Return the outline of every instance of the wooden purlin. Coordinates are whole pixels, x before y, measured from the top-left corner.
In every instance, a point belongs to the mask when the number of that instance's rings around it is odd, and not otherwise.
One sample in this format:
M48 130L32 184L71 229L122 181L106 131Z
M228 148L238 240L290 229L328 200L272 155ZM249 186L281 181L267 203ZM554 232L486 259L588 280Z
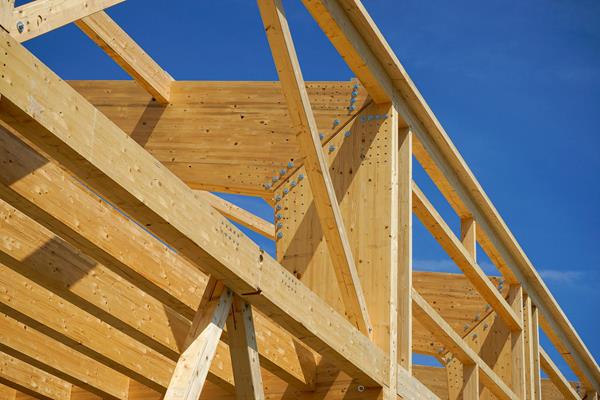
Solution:
M2 52L0 56L20 61L18 72L13 62L1 67L5 77L18 84L7 86L5 81L0 81L2 119L34 143L117 205L143 223L200 267L206 269L239 294L253 293L245 298L280 323L307 344L325 355L345 370L371 384L386 386L384 367L387 363L385 355L321 300L282 268L218 214L194 200L193 193L135 143L127 139L120 130L10 37L0 32ZM427 396L428 390L399 370L398 380L404 396L418 390L420 397ZM31 84L46 88L43 97L28 89ZM42 108L56 112L39 113L29 108L32 100L36 102L36 110ZM209 233L221 232L223 240L209 240ZM78 129L77 137L68 133L75 125ZM60 126L53 123L59 113L61 121ZM223 230L230 232L227 240ZM330 321L325 327L320 321ZM343 352L340 338L344 338ZM282 279L287 282L287 286L280 283ZM76 104L77 113L71 112ZM40 136L39 129L47 133ZM140 179L149 175L153 179ZM30 124L18 122L30 120ZM237 254L235 261L230 257Z

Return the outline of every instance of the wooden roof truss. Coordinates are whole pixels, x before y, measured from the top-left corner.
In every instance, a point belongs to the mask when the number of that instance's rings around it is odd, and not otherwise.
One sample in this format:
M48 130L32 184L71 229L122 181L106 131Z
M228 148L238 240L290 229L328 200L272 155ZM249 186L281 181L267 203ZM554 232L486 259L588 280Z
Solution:
M222 399L352 398L459 399L598 399L600 369L359 0L303 0L304 5L358 78L350 82L304 82L281 0L257 0L280 82L176 82L103 11L123 0L37 0L15 7L14 0L0 1L0 265L0 397L4 399ZM63 81L20 43L73 22L136 81ZM421 221L464 274L416 272L412 266L412 215ZM461 220L458 236L412 178L413 156L429 175ZM262 197L274 207L273 224L209 192L218 191ZM569 383L538 342L540 326L580 380ZM276 260L254 243L232 221L276 241ZM494 263L503 277L488 277L477 262L477 243ZM443 368L412 365L413 352L437 357ZM551 381L540 379L544 369Z

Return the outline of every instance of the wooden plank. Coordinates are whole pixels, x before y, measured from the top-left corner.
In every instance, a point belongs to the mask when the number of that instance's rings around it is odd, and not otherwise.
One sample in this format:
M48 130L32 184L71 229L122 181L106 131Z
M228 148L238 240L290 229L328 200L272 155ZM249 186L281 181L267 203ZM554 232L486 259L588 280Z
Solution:
M534 381L535 396L534 399L541 400L542 396L541 387L541 377L540 354L539 329L539 316L537 307L532 306L532 316L531 314L532 322L532 338L531 338L533 350L533 356L532 361L533 365Z
M510 283L520 282L548 321L550 327L565 344L575 363L579 365L579 377L590 386L594 386L596 391L600 391L600 368L529 260L433 113L359 0L304 0L304 4L354 72L368 89L374 100L384 102L394 98L401 116L414 131L416 156L461 217L472 215L480 227L478 231L482 236L480 242L489 255L493 247L501 260L501 271Z
M234 375L235 385L236 399L241 400L260 400L265 398L258 353L258 349L254 327L254 323L253 314L251 306L238 296L234 296L232 308L227 320L227 334Z
M62 0L59 2L55 0L38 0L32 1L15 8L10 31L11 35L17 40L21 42L29 40L53 30L117 4L125 0ZM22 33L16 28L19 23L23 25Z
M574 389L542 347L539 347L540 359L541 367L551 380L556 386L564 397L565 399L572 400L581 400L581 398Z
M330 359L341 368L367 384L386 386L386 356L361 333L252 242L209 206L197 200L192 191L78 94L12 38L0 32L0 70L5 76L5 80L0 80L0 118L25 136L48 155L141 223L201 269L209 272L267 315L312 348ZM409 395L415 381L404 375L399 377L404 385L399 395ZM49 111L40 113L41 108Z
M128 378L104 365L43 334L39 331L12 318L3 313L0 316L0 351L8 354L66 381L79 386L91 392L110 399L116 399L127 400L127 390Z
M413 292L413 311L417 319L444 343L448 351L449 351L464 364L476 364L479 370L481 382L488 388L500 399L508 399L517 400L516 396L508 386L498 376L464 341L414 289Z
M277 0L259 0L258 4L280 80L291 118L297 132L297 138L304 157L305 169L313 195L315 207L319 216L322 230L329 249L343 302L346 308L346 313L352 323L366 335L371 335L372 328L361 285L336 195L322 149L321 141L306 89L281 1Z
M171 88L174 79L156 63L122 28L103 11L95 13L76 21L76 25L99 46L120 66L159 102L165 104L169 103Z
M55 400L70 400L71 384L44 371L5 353L0 352L0 382L4 382L15 388L24 391ZM5 399L6 397L1 396L2 392L0 390L0 398Z
M186 340L186 347L177 363L166 393L164 400L197 400L201 392L211 364L216 353L218 344L232 303L233 294L230 290L221 286L212 278L207 287L198 311Z
M413 210L417 216L457 265L469 279L482 296L513 330L520 330L522 327L514 311L493 285L490 280L445 222L417 185L413 181Z
M203 199L223 215L229 219L242 225L253 231L273 240L275 239L275 225L234 204L223 199L211 193L202 191L196 191L197 195Z

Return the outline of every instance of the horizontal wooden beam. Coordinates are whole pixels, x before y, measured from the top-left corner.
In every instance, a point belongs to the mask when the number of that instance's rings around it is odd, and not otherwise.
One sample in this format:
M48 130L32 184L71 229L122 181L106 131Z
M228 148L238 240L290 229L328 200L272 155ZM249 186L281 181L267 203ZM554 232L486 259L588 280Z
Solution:
M20 391L47 398L54 400L71 400L70 396L71 392L71 384L44 371L5 353L0 352L0 381ZM0 391L0 398L2 398Z
M38 0L29 2L14 9L12 21L9 31L16 40L23 42L31 39L95 13L122 2L125 0Z
M481 295L501 317L511 329L517 331L522 329L522 324L515 312L501 294L492 283L490 279L476 262L473 257L453 232L417 185L413 181L413 210L417 216L457 265L461 269Z
M386 385L386 356L363 335L250 240L207 204L198 200L190 189L125 134L11 37L0 32L0 68L6 79L0 81L0 118L70 171L137 220L199 267L209 272L304 342L367 385ZM413 384L413 379L406 374L402 377L404 389L407 381Z
M19 359L46 372L98 395L111 399L127 400L128 377L92 359L53 339L37 330L14 319L0 312L0 351Z
M479 377L481 381L494 395L503 400L519 400L512 391L502 380L465 342L431 306L421 297L417 291L413 290L413 311L416 319L432 332L431 333L444 343L448 351L449 351L464 364L475 364L478 368L480 373Z
M172 83L174 82L173 78L154 61L122 28L103 11L100 11L76 21L77 26L99 46L119 65L159 102L165 104L169 103Z

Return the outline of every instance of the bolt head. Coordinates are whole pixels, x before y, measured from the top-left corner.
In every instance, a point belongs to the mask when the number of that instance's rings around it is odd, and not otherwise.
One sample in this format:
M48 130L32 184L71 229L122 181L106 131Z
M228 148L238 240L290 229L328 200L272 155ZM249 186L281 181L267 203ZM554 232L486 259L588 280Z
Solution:
M24 31L24 25L22 21L18 21L16 25L17 30L20 34L21 33Z

